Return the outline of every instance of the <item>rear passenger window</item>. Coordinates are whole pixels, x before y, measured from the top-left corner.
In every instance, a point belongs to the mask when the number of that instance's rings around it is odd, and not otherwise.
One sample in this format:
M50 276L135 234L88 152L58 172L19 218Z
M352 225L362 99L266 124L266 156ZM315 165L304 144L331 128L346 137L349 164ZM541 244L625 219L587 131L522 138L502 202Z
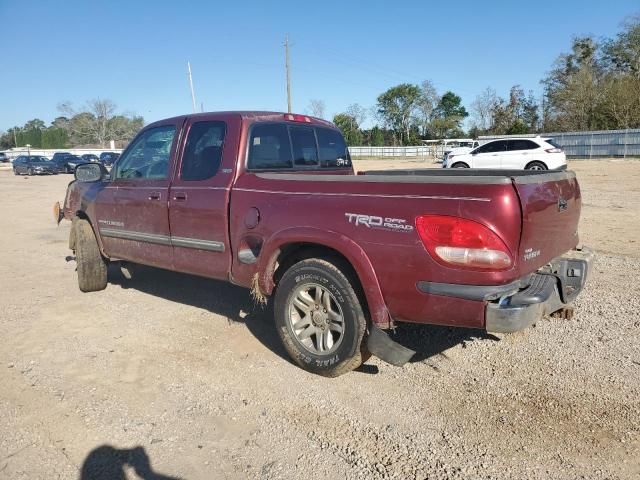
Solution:
M539 148L539 145L538 145L532 141L528 140L508 140L508 151L526 150Z
M288 132L285 124L256 124L252 130L251 134L249 151L248 166L251 169L270 169L291 168L292 164L292 155Z
M312 128L298 127L290 127L291 139L295 166L318 166L318 154L314 132Z
M347 146L341 134L336 130L321 128L316 128L316 132L319 150L320 163L321 167L347 167L351 165L351 162Z
M225 123L218 121L211 121L209 122L197 122L192 125L190 129L184 151L180 174L180 179L188 181L194 181L205 180L214 177L218 171L222 158L222 152L225 134Z

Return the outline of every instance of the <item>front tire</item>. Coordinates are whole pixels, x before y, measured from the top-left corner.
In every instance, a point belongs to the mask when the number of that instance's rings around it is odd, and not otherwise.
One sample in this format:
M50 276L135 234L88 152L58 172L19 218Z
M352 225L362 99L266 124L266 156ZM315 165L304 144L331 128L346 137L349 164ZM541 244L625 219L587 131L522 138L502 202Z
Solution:
M336 377L359 367L369 356L363 346L367 323L363 308L354 287L354 282L344 272L348 270L338 262L315 258L300 261L289 268L280 279L275 296L274 309L277 330L286 350L294 361L305 370L327 377Z
M77 268L78 284L81 291L86 292L99 291L105 289L107 285L107 263L105 259L101 254L94 232L89 222L83 219L75 219L72 234L75 248Z
M469 168L469 165L465 164L467 163L460 162L456 162L458 163L454 163L451 168Z

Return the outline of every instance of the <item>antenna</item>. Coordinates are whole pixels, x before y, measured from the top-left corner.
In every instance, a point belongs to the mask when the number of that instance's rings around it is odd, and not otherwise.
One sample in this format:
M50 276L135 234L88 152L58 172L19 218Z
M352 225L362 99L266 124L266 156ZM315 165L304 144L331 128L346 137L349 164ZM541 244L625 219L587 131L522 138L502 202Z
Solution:
M189 60L187 64L188 66L188 75L191 94L192 100L193 113L196 113L196 103L194 90L192 78L192 75L191 68Z
M286 34L285 39L284 48L285 46L285 57L286 77L287 97L288 113L292 113L291 102L290 68L289 53L289 43L288 34Z

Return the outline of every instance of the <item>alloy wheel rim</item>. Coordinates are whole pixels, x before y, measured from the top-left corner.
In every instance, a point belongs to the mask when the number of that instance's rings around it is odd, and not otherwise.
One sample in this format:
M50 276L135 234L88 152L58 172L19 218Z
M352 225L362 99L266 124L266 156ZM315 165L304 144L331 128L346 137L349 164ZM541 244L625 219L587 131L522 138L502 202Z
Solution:
M307 283L296 288L290 298L287 319L289 326L297 341L305 350L317 355L326 355L334 352L342 342L344 335L344 317L340 306L333 295L324 287L315 283Z

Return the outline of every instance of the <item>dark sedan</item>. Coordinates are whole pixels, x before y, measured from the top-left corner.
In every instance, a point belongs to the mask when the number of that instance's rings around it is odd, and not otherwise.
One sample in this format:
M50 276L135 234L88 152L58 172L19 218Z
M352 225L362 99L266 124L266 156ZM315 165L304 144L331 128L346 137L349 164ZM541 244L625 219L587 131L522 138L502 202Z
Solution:
M97 163L100 161L97 155L93 154L83 154L81 157L82 160L86 163Z
M90 163L87 161L85 161L80 157L68 153L62 154L55 153L51 161L55 164L59 172L69 173L73 173L77 165L84 163Z
M58 170L54 163L41 156L18 156L13 162L13 170L15 175L25 175L57 174Z

